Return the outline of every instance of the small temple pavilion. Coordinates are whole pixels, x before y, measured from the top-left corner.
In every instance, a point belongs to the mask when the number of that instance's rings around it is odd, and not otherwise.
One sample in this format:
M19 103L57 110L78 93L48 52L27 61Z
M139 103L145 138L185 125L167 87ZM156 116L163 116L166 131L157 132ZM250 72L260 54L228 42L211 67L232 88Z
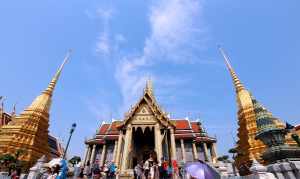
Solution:
M132 107L123 120L116 120L109 123L102 123L94 137L85 141L86 147L86 151L83 165L91 164L92 165L96 164L102 166L106 163L114 162L120 171L120 177L132 177L133 169L139 162L147 160L150 154L155 152L159 161L170 161L174 165L179 166L191 161L200 160L212 163L216 163L217 158L216 143L216 138L209 136L203 128L200 122L196 121L191 121L187 118L183 119L171 119L168 114L163 111L157 103L153 92L151 80L148 80L142 96L136 104Z

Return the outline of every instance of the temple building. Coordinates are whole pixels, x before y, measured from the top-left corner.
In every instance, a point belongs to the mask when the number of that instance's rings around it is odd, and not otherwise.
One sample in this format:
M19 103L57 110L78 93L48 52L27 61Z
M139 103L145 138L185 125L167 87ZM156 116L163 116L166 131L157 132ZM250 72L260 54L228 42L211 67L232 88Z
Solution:
M45 155L49 158L51 158L51 151L49 145L48 137L49 119L49 113L51 105L53 92L58 80L64 65L69 57L69 53L65 58L63 63L58 70L48 86L31 104L19 115L12 114L14 115L8 118L10 118L7 124L2 126L0 129L0 154L15 154L16 151L20 149L24 150L26 152L18 158L25 163L25 169L33 165L41 156ZM7 115L4 115L5 119L7 118ZM2 111L2 115L4 114Z
M112 123L103 123L99 128L95 136L85 141L86 149L84 164L85 166L87 163L103 165L108 162L114 162L120 170L120 177L127 177L132 176L134 167L141 161L148 160L150 152L155 152L159 161L164 160L170 161L174 164L179 165L199 159L211 163L216 163L217 158L216 143L216 138L209 136L203 128L200 122L194 121L190 121L188 118L184 119L172 119L161 109L156 100L154 95L151 81L148 80L142 96L134 106L125 114L125 118L121 120L112 121Z
M244 86L239 79L231 65L229 61L229 58L222 48L219 48L220 51L225 60L226 65L229 71L233 81L236 93L236 100L238 108L238 114L237 112L238 120L238 129L237 133L238 139L236 146L237 154L235 158L235 164L239 171L240 175L246 175L250 174L250 168L252 164L253 157L258 161L263 164L268 164L262 157L267 148L265 144L260 140L259 141L256 137L259 132L258 127L260 127L257 120L261 117L257 110L257 105L259 104L250 92ZM272 117L272 125L279 129L284 129L286 126L280 119ZM285 143L293 146L297 145L295 141L291 138L291 134L288 134L286 140L284 141ZM269 112L266 114L271 115Z

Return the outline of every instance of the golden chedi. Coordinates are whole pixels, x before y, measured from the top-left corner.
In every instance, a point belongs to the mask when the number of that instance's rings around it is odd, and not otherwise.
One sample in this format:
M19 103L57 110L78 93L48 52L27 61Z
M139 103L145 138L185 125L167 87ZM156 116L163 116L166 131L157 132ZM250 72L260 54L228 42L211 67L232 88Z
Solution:
M265 163L261 157L262 153L265 151L266 147L260 140L256 140L255 137L257 133L256 115L254 109L254 105L253 98L251 94L243 85L239 79L231 65L230 66L229 58L223 50L224 49L220 48L219 49L225 60L226 65L229 71L233 81L236 93L236 97L238 108L238 134L237 132L238 140L236 146L237 154L235 160L235 164L239 171L240 175L246 175L250 173L249 169L252 163L252 155L261 163ZM281 121L277 120L275 122L277 126L281 128L286 127ZM287 139L288 142L292 142L291 139Z
M42 93L42 94L35 98L31 105L26 108L21 114L12 118L12 121L5 125L0 128L0 154L15 154L18 149L24 150L24 154L20 156L19 160L24 161L26 166L23 167L27 168L33 165L40 157L44 155L50 158L50 149L48 143L49 113L51 105L53 92L62 70L66 62L69 57L69 53L68 53L62 64L51 81L47 88Z

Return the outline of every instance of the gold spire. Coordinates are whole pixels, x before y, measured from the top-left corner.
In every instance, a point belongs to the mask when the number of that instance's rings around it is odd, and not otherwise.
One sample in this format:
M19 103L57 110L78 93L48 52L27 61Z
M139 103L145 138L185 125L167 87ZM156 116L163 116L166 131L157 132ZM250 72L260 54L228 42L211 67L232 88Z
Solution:
M229 57L228 56L223 49L219 46L219 50L223 57L225 61L227 67L230 73L233 80L233 82L235 86L236 92L240 92L240 91L245 89L243 85L237 76L229 61Z
M45 91L42 93L50 94L48 95L52 96L52 94L58 80L62 70L65 64L68 60L72 51L70 50L69 50L64 59L63 62L60 67L51 81L49 85Z
M60 75L62 70L64 66L68 60L70 56L71 52L71 50L69 50L63 61L63 62L60 67L56 73L48 86L45 91L43 91L41 95L39 95L25 111L29 111L37 109L42 112L46 112L48 113L50 108L51 102L51 98L55 87Z
M153 87L152 80L149 78L146 83L145 92L146 93L150 94L148 95L153 95Z

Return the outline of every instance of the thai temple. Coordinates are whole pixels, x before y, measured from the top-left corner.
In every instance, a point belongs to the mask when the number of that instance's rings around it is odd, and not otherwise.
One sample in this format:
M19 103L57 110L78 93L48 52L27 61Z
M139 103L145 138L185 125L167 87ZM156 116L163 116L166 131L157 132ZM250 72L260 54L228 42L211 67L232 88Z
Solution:
M286 124L279 119L274 117L266 108L261 105L247 89L243 85L229 62L229 58L222 48L219 49L225 60L226 65L232 78L236 94L236 100L238 108L238 129L237 133L238 139L235 146L237 151L235 158L235 166L238 168L240 175L247 175L251 173L250 169L254 159L264 165L272 164L272 163L283 159L300 160L300 153L296 153L298 147L296 147L296 142L291 137L291 133L286 132ZM275 146L276 150L268 154L265 154L273 144ZM289 149L284 148L278 148L279 145L290 146ZM281 153L282 150L289 150L290 148L294 148L292 150L286 153L285 152ZM280 157L278 154L285 154ZM298 154L298 157L297 157L293 154ZM277 156L273 152L277 153Z
M53 136L49 136L49 113L52 101L52 96L56 85L62 70L65 64L69 57L69 52L62 64L54 76L47 88L37 97L34 100L20 115L15 115L15 113L12 115L5 113L3 108L1 108L1 120L3 124L0 129L0 154L15 154L17 150L21 149L26 152L20 156L19 160L24 161L26 168L30 167L40 158L44 155L50 160L53 156L60 155L59 146L55 146L57 141Z
M209 136L203 128L200 122L187 119L173 119L158 105L153 91L152 82L148 80L142 96L134 106L125 115L124 120L116 120L109 123L102 123L94 137L85 141L86 149L84 163L98 164L102 166L106 163L114 162L120 170L120 176L125 178L133 176L133 169L140 161L147 160L151 152L155 152L159 161L165 160L172 161L173 165L179 166L199 159L213 164L217 162L216 138Z

